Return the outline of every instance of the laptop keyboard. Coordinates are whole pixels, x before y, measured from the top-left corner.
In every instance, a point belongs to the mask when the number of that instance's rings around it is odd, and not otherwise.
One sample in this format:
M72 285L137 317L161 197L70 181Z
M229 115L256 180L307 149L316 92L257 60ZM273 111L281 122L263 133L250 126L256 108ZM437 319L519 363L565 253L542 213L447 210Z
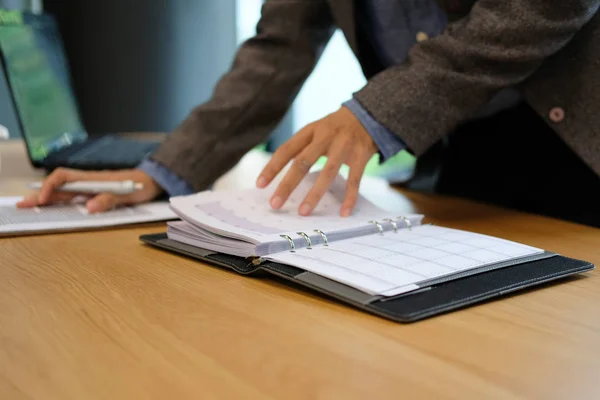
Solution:
M104 166L109 167L116 165L135 165L155 150L158 145L156 142L146 142L107 136L91 142L81 149L68 157L69 164L74 165L79 165L92 164L100 167Z

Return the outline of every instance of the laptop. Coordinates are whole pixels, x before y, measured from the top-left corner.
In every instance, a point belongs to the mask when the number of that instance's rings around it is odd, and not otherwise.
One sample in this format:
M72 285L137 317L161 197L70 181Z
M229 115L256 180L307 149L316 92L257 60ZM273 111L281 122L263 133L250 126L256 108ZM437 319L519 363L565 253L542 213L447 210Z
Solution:
M93 137L87 133L83 125L70 77L69 67L57 25L54 18L49 15L39 15L25 12L19 13L0 11L6 13L0 20L0 47L3 71L8 84L21 132L26 145L29 158L34 167L46 169L50 171L58 167L65 167L88 170L95 169L123 169L135 167L158 147L158 142L122 138L115 134L107 134ZM6 18L8 12L12 18Z

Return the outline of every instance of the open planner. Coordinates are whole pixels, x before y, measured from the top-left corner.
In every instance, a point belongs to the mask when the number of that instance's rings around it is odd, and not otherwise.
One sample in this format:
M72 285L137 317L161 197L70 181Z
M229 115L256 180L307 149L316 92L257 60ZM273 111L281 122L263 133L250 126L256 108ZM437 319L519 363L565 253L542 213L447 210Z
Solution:
M319 291L363 309L397 321L413 321L522 288L592 269L593 265L583 261L570 259L527 245L485 235L428 224L422 214L391 215L360 196L351 217L341 218L339 213L345 192L345 181L341 178L335 181L311 216L301 217L296 210L314 183L316 175L311 173L292 194L282 209L274 210L269 207L269 199L274 188L216 192L206 191L192 195L172 198L169 205L180 220L169 222L166 233L142 236L142 240L149 244L248 274L257 271L265 271Z

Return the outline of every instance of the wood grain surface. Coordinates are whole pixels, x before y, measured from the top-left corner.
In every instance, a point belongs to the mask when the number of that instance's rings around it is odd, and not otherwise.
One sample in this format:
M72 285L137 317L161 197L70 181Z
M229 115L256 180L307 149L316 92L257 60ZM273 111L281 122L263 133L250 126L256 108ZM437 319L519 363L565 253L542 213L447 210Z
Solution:
M0 239L0 399L378 399L472 399L600 399L600 279L596 271L563 282L408 325L394 323L271 278L250 278L144 246L137 238L142 234L164 231L164 223L133 228ZM600 230L455 199L403 193L406 210L426 213L428 222L503 237L600 264Z

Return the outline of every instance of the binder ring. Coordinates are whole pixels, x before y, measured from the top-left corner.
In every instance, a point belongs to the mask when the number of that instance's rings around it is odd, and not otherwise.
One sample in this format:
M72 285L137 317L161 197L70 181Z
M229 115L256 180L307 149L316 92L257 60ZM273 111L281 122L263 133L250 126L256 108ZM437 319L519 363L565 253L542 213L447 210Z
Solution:
M389 218L383 219L386 221L390 222L390 223L392 226L395 233L397 233L398 227L397 228L397 224L393 219Z
M383 229L380 223L376 221L369 221L369 223L371 223L375 224L379 231L379 234L383 235Z
M287 235L280 235L280 237L287 239L290 244L290 248L291 246L290 252L295 252L295 245L291 237Z
M324 246L328 246L328 241L327 237L323 231L318 229L314 230L314 231L320 234L323 240L324 244Z
M303 236L307 243L307 249L312 249L311 244L311 240L309 236L306 233L302 232L297 232L297 234Z
M398 218L404 221L406 226L410 231L412 227L411 221L406 217L402 216Z

